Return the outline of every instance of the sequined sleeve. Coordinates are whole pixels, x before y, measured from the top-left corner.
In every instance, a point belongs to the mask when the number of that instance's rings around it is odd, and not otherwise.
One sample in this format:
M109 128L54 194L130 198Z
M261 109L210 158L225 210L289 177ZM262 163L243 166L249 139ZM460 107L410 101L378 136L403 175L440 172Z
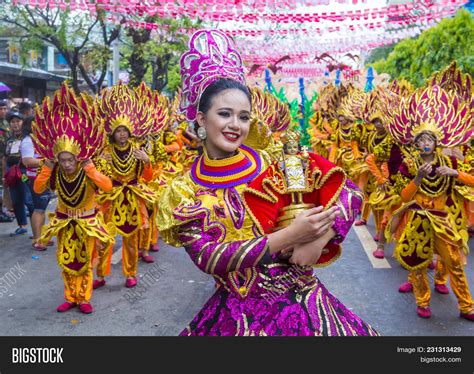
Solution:
M337 217L332 228L336 233L336 237L330 241L334 244L340 244L344 240L361 208L363 200L363 195L356 185L351 180L347 179L345 184L339 196L339 198L336 204L340 209L341 215Z
M189 255L195 264L204 272L215 275L221 275L251 267L255 267L259 264L273 262L268 249L268 241L266 236L245 240L228 242L224 243L219 242L220 232L213 227L206 227L204 220L197 219L189 222L181 226L179 232L179 237Z
M171 245L178 247L183 246L178 237L178 230L182 222L174 218L174 212L179 206L190 204L194 202L194 185L189 176L189 174L184 175L184 176L173 179L172 183L162 191L158 205L157 224L160 233L160 237L166 242Z

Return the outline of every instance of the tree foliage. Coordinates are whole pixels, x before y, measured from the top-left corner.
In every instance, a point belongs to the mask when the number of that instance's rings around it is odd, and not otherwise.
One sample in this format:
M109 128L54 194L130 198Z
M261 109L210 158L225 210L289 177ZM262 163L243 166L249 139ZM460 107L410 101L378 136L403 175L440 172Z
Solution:
M13 5L11 0L0 0L0 7L2 11L0 15L0 26L14 29L16 36L20 39L21 53L24 55L33 49L39 50L46 45L53 45L64 57L71 72L71 83L74 90L79 93L79 82L81 77L92 92L97 93L106 77L108 62L111 56L110 47L113 41L117 39L120 33L121 25L110 26L106 24L106 15L104 11L97 8L95 14L71 11L69 7L62 9L56 7L52 8L47 4L45 8L33 7L26 5Z
M130 72L130 84L134 85L138 85L142 80L146 80L150 84L152 88L161 91L165 89L171 93L175 91L180 85L179 64L179 59L182 53L187 49L187 45L189 38L189 33L184 31L199 27L201 22L199 20L195 21L185 17L180 17L179 19L169 18L161 18L156 17L146 17L145 22L159 24L159 29L155 31L144 29L128 29L121 52L124 57L126 62L123 66Z
M425 80L435 72L441 70L450 64L453 60L457 61L462 70L474 76L474 44L472 40L474 33L474 19L469 11L462 9L457 12L455 17L442 19L436 26L422 32L416 39L405 39L396 44L392 52L384 59L379 60L371 64L378 73L388 73L393 79L403 78L408 80L418 87L424 84Z

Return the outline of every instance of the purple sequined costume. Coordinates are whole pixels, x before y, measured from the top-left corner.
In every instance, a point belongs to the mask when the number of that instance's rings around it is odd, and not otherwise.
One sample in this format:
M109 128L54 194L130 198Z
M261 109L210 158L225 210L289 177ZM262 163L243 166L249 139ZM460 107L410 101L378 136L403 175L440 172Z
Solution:
M183 245L194 263L203 271L213 275L218 289L181 335L218 336L377 336L377 332L335 298L313 274L313 268L296 266L269 254L266 236L259 235L256 227L242 198L246 183L224 188L199 184L188 174L179 180L174 181L169 190L162 197L162 201L176 201L172 208L173 226L162 224L158 226L165 239L175 245ZM337 204L345 209L345 217L337 219L333 227L337 234L334 244L343 241L361 207L361 199L356 186L348 179L341 189ZM196 175L206 175L207 169L194 171ZM163 208L163 215L170 214ZM174 236L176 242L168 239ZM188 193L188 198L182 198ZM214 170L218 167L213 164Z

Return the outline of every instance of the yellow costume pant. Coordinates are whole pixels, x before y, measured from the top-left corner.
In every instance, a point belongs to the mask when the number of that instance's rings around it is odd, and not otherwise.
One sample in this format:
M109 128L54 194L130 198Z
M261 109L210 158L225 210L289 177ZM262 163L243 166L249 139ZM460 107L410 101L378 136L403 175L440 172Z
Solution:
M139 236L140 230L136 230L133 234L127 237L123 237L122 244L122 266L123 274L127 277L136 277L137 272L138 256L138 252Z
M98 251L98 261L96 270L97 276L102 277L109 276L110 274L111 263L113 248L114 245L112 244Z
M127 277L135 277L137 273L138 255L138 249L139 237L141 230L136 230L133 234L128 237L123 237L122 242L122 266L123 274ZM110 275L111 260L113 249L113 245L106 247L103 251L99 251L99 258L96 271L98 277L103 277Z
M459 252L459 248L443 240L439 237L435 236L434 246L435 251L441 258L443 263L446 268L449 275L451 287L458 300L458 304L459 308L462 313L469 313L473 308L473 301L469 289L466 277L464 271L463 262ZM427 267L410 272L408 278L413 287L413 291L418 306L423 307L429 306L430 300L430 287L427 274Z
M92 287L93 275L92 264L91 262L85 266L87 266L87 268L84 272L79 275L74 275L69 273L65 271L62 272L62 276L64 283L65 290L64 291L66 300L77 304L84 303L89 303L92 295ZM87 243L92 246L92 249L95 244L95 238L87 238L91 242ZM58 248L62 251L62 246L60 243Z

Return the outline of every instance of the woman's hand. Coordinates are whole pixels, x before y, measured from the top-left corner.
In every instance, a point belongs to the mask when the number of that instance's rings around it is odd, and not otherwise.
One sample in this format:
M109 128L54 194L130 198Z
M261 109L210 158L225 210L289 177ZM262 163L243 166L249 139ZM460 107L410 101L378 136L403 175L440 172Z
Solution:
M322 253L323 247L326 243L322 244L321 239L317 239L313 241L303 244L296 245L293 249L293 252L291 256L288 261L292 264L302 266L308 266L316 264Z
M450 168L447 166L441 166L436 169L436 174L439 175L444 175L448 176L457 177L459 173L458 172L457 170Z
M323 207L319 206L300 213L289 226L268 235L268 241L270 253L277 253L283 251L291 251L296 245L314 241L316 239L328 233L331 229L336 217L339 215L339 207L335 206L323 212Z
M103 154L102 157L104 159L108 162L110 162L108 163L112 162L112 155L109 153L105 153L107 154Z
M142 161L146 164L148 164L150 163L150 159L145 151L144 151L140 149L134 149L133 151L134 155L138 160Z
M317 206L299 214L291 224L287 227L288 234L295 244L303 244L314 240L323 235L331 228L334 223L335 219L339 214L339 207L334 206L325 211L322 211L323 207L321 206Z

